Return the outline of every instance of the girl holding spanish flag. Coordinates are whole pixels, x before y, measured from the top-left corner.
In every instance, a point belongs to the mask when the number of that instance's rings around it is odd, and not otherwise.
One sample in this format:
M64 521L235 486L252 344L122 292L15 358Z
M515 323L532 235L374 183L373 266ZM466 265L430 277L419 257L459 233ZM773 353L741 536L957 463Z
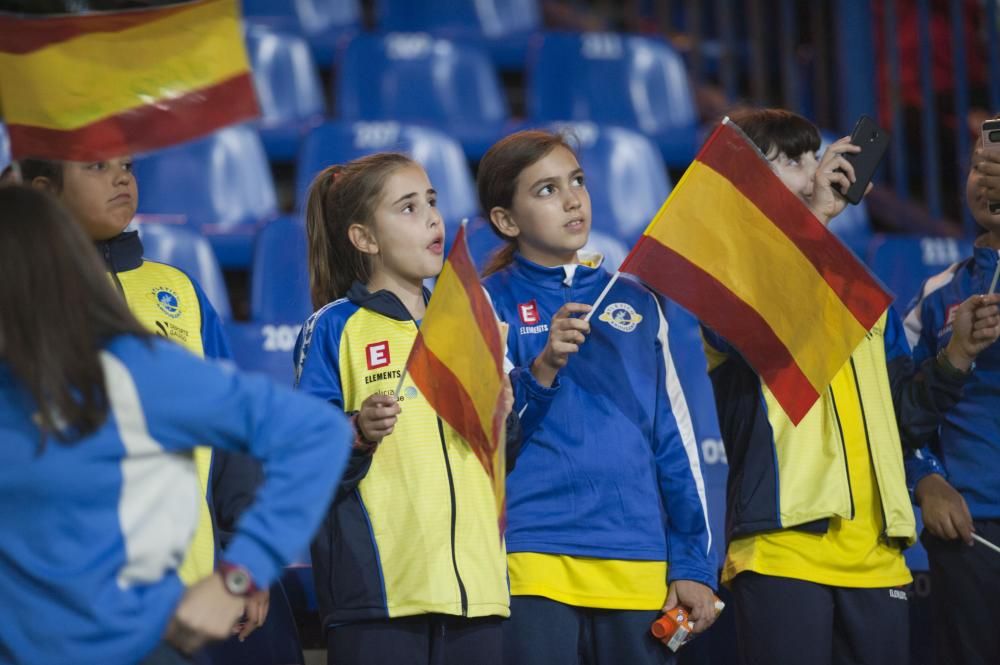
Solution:
M320 610L327 636L329 662L358 664L501 663L501 620L510 613L504 549L498 530L493 484L469 445L438 417L425 398L411 386L395 392L429 300L423 281L440 273L443 265L445 228L436 205L437 195L423 169L404 154L380 153L323 170L315 177L308 198L307 224L312 295L316 312L306 321L295 350L297 386L354 418L356 438L348 467L311 550ZM517 427L508 425L509 436L517 437Z
M584 175L571 148L562 137L541 131L524 131L506 137L490 148L479 165L478 184L481 207L506 243L487 270L484 284L502 321L511 325L507 351L515 367L511 375L524 440L516 467L508 477L508 561L512 598L511 619L505 627L505 660L509 665L577 664L581 656L598 665L670 663L672 654L650 635L650 626L662 610L682 604L688 607L700 633L715 620L713 588L717 577L706 512L704 490L689 413L667 342L667 324L657 297L635 282L620 279L607 294L598 312L583 304L596 301L611 279L598 256L581 252L590 231L590 202Z

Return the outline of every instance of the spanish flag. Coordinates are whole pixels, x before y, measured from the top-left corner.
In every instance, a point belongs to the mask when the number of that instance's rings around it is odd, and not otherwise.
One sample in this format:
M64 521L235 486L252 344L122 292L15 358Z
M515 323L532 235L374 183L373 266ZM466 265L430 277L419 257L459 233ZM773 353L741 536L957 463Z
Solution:
M632 274L695 314L702 322L728 340L760 375L794 424L799 423L892 301L876 279L779 179L755 145L727 118L713 133L619 269Z
M257 116L258 110L236 0L194 0L135 10L47 15L0 13L0 114L9 131L13 156L88 161L152 150L200 136L224 126Z
M438 415L468 443L493 483L500 532L505 530L505 415L501 408L504 368L504 346L498 321L480 283L478 274L469 253L463 224L456 237L435 287L407 362L407 372Z

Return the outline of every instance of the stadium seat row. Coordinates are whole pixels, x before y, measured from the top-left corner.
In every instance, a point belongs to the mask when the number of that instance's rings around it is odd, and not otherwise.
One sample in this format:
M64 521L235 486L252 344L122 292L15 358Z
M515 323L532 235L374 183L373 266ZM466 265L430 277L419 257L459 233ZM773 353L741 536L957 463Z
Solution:
M542 24L539 0L428 0L417 3L410 0L377 0L376 5L376 24L381 31L423 31L447 38L484 44L497 65L504 68L516 68L522 66L530 37L539 31ZM243 0L243 13L250 22L269 25L305 36L318 62L326 68L333 62L338 41L362 31L362 14L360 0Z
M424 32L392 32L384 34L359 33L341 39L332 104L333 116L346 121L397 121L436 127L458 139L468 157L474 161L498 138L516 128L498 74L487 50L478 42L440 37ZM693 156L697 139L697 124L693 98L683 60L666 42L654 38L608 33L540 33L532 40L527 57L528 87L528 116L531 122L584 121L624 126L644 133L655 142L669 166L685 166ZM260 125L270 157L285 161L295 155L295 140L320 121L325 111L322 89L304 37L280 31L280 24L247 22L246 39L263 115Z

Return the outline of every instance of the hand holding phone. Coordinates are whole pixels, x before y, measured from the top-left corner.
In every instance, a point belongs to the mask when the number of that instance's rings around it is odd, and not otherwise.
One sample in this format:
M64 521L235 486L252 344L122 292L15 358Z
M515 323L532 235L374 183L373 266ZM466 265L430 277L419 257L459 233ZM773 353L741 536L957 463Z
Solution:
M846 153L842 157L850 163L854 170L855 180L846 191L838 186L837 190L850 204L857 204L861 201L872 178L887 149L891 137L889 133L882 129L868 116L862 115L856 124L851 135L851 144L861 147L860 152Z
M992 119L984 122L982 126L982 146L984 151L996 152L1000 152L1000 119ZM1000 201L990 200L988 203L988 209L991 214L1000 214Z

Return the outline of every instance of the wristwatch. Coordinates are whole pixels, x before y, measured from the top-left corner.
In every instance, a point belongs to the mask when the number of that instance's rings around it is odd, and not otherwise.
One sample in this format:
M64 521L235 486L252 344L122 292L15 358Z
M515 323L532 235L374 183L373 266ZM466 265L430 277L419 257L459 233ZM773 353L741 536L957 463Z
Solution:
M242 566L225 562L220 562L219 568L226 590L231 594L235 596L245 597L251 594L257 590L252 578L248 570Z

